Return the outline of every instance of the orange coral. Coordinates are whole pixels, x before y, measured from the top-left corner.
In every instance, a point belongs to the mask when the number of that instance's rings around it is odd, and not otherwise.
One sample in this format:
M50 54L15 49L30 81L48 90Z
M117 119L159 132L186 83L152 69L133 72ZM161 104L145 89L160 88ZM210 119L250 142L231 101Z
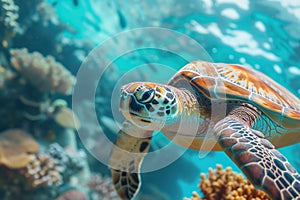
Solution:
M39 146L37 142L29 135L23 131L19 129L12 129L5 131L0 134L0 165L3 165L9 168L16 169L18 169L26 166L32 159L32 154L36 153L38 150Z
M206 176L203 172L201 175L201 182L199 187L204 195L204 198L202 198L195 192L193 193L193 197L189 199L185 197L185 200L245 200L250 199L255 200L259 200L261 199L266 200L270 199L267 194L260 190L256 190L254 186L250 182L250 181L246 179L240 174L233 172L229 166L223 171L221 165L217 165L216 171L210 168L209 171L208 179L206 179Z

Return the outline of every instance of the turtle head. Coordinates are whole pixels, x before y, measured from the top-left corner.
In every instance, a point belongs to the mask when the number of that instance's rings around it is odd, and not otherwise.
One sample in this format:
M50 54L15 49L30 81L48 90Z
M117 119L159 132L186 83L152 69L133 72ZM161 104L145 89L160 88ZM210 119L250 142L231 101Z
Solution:
M168 85L146 82L134 82L126 85L122 87L121 92L120 106L120 110L123 114L127 120L140 127L145 129L152 130L159 130L166 125L174 123L177 117L178 111L178 105L175 93L174 88Z

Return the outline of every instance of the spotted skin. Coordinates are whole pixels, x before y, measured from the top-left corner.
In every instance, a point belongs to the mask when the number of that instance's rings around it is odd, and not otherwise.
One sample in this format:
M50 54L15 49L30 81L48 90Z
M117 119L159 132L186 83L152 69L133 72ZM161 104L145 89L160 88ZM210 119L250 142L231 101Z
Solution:
M170 86L166 87L162 85L143 82L136 82L123 86L121 91L120 108L122 112L126 119L132 122L137 126L143 127L148 126L149 128L153 127L157 130L161 129L165 122L177 116L178 108L178 103L176 100L174 93L170 90Z
M111 170L112 177L112 181L119 196L123 200L129 200L133 198L137 193L140 187L140 176L139 172L142 161L149 148L152 132L139 129L128 122L124 122L121 130L119 131L115 146L111 153L109 163Z
M143 159L148 150L152 132L156 130L162 130L167 137L171 138L172 134L176 133L180 136L178 140L192 141L192 145L188 142L175 142L189 148L199 149L209 130L213 133L212 139L218 140L213 150L224 150L231 159L236 163L255 186L265 191L273 199L277 200L300 199L300 176L283 155L278 152L275 148L289 145L300 142L300 100L287 90L268 77L253 69L237 65L220 63L211 63L203 61L196 61L185 66L174 75L166 85L147 82L141 82L131 83L124 86L121 93L120 109L127 120L119 134L111 156L112 171L113 181L120 197L125 200L132 199L139 190L140 182L139 170ZM226 105L226 113L217 113L214 118L210 118L212 111L211 105L216 102L220 105ZM140 153L133 156L118 152L118 147L132 153ZM142 138L137 137L140 135L147 136ZM197 130L195 135L191 130ZM190 127L200 127L194 129ZM180 132L176 132L180 128Z
M274 200L283 200L300 199L300 176L283 155L278 151L275 148L268 140L264 139L264 134L251 128L251 123L249 127L249 122L242 122L241 118L243 115L240 111L238 116L230 115L216 124L214 131L216 137L220 145L226 153L239 167L256 187L263 190ZM249 112L246 107L245 108L238 108L243 111L246 118Z

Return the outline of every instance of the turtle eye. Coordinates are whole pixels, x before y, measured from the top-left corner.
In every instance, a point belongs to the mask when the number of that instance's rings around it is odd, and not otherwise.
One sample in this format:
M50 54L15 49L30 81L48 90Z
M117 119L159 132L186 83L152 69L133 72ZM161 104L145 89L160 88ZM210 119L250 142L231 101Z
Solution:
M135 95L137 99L139 102L144 104L147 103L151 102L155 95L155 91L153 89L149 89L149 90L143 92L142 94L136 93L136 95Z

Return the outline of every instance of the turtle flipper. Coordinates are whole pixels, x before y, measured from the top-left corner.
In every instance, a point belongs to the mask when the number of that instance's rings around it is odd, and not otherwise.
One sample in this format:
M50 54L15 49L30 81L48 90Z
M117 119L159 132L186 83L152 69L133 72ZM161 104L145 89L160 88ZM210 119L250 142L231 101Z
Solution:
M246 125L229 116L215 125L215 133L219 143L228 155L242 170L251 182L258 188L263 190L273 199L279 200L296 199L300 199L300 176L283 155L277 151L269 141L263 138L264 136L261 132L252 129Z
M153 132L140 129L128 122L124 122L121 130L119 131L117 139L115 142L115 145L111 153L109 162L111 170L113 183L116 189L118 194L122 200L130 200L135 196L139 189L141 184L140 181L140 175L139 175L141 164L145 155L148 151L150 144L151 137Z

